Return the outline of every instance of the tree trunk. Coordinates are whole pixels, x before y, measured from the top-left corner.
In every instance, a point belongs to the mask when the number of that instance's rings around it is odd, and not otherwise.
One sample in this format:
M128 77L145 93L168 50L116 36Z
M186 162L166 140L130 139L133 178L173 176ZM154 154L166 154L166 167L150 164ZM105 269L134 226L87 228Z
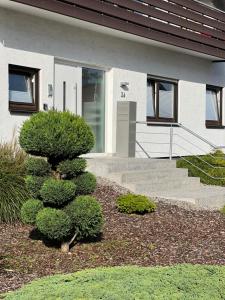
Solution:
M68 253L70 249L70 245L73 243L77 236L77 233L75 233L73 237L72 237L70 241L64 242L62 242L61 247L61 251L64 253Z
M61 251L64 253L68 253L69 252L70 244L69 242L63 242L61 245Z

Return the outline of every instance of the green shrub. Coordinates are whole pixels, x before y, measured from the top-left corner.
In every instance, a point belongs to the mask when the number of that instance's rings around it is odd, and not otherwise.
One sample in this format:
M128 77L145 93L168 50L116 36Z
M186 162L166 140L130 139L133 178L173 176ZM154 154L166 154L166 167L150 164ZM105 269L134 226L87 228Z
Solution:
M187 168L189 176L194 177L199 177L202 183L210 185L214 185L225 186L225 162L224 155L222 151L216 151L216 152L208 154L209 155L203 155L198 157L194 156L190 156L184 157L178 160L177 161L177 167L180 168ZM204 172L200 171L203 170ZM201 170L198 169L200 168Z
M25 174L25 165L24 163L27 155L19 147L15 139L13 139L9 142L0 144L0 223L4 222L11 223L20 219L20 210L23 203L29 198L29 194L25 186L25 182L23 177Z
M142 214L152 212L156 210L156 204L147 197L142 195L126 194L128 195L123 195L117 198L116 203L117 207L120 212L130 214L135 213Z
M36 225L39 231L50 240L55 240L62 241L70 236L72 225L69 217L64 211L52 208L45 208L42 210L38 212L36 219Z
M225 215L225 205L220 211L221 213Z
M64 175L68 178L72 178L83 173L86 167L86 160L82 158L75 158L77 159L63 161L59 164L57 169L60 174Z
M69 181L58 180L52 178L45 181L40 191L41 199L42 197L43 202L50 205L61 206L66 203L70 201L75 197L76 191L76 186L73 182Z
M48 178L44 177L34 176L29 175L25 177L26 187L27 188L31 196L31 197L35 198L35 199L40 197L40 191L42 186L46 180Z
M94 137L90 127L84 120L84 119L69 112L64 112L51 111L47 112L40 112L31 116L28 120L25 121L21 130L19 139L21 147L29 154L48 158L53 165L63 160L76 158L82 154L88 153L94 147Z
M26 170L27 175L42 176L47 176L50 174L51 168L50 164L44 159L42 158L29 157L25 162Z
M169 300L224 300L225 290L224 277L225 279L225 266L191 265L176 265L165 267L137 267L133 266L125 267L101 268L80 271L73 274L61 274L36 280L24 286L19 290L8 293L5 300L41 300L45 299L88 300L97 300L101 299L108 300Z
M76 193L78 194L76 195L87 195L93 193L96 188L97 184L97 182L96 178L92 173L86 172L78 176L73 180L77 187Z
M43 202L39 200L34 199L30 199L24 203L21 209L21 218L24 223L29 224L35 225L36 221L36 217L39 211L43 209L44 207Z
M95 237L99 235L102 229L103 223L103 217L101 205L99 203L94 197L88 196L79 196L65 208L66 213L68 214L71 220L74 230L77 234L77 239L90 238Z

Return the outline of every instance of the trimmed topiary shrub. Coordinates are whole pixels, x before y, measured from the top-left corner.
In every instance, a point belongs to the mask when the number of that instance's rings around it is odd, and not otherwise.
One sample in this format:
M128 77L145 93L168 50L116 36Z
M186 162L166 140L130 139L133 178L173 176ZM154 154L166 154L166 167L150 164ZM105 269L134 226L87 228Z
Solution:
M50 205L61 206L66 203L70 201L75 197L76 191L76 185L71 181L67 181L59 180L51 178L45 181L40 191L41 199L42 197L43 202Z
M90 208L85 201L83 207L85 211L79 211L81 219L77 222L77 226L73 221L73 227L68 215L62 210L73 200L77 194L88 194L93 192L96 186L96 180L95 176L85 171L86 165L85 159L78 157L82 154L89 152L94 145L94 137L90 127L84 120L84 119L69 112L64 112L50 111L48 112L42 112L32 115L30 119L24 122L20 136L20 143L23 149L29 154L43 157L43 159L31 157L27 161L27 171L29 175L26 178L26 184L33 198L41 200L45 208L38 212L35 223L34 221L37 210L36 203L25 204L22 214L25 215L25 207L28 211L29 216L32 215L28 221L33 223L40 231L44 235L50 239L61 241L61 249L64 253L69 251L69 247L80 234L83 227L83 236L94 236L98 229L99 224L98 213L94 209L93 205L90 199ZM90 210L93 216L91 220Z
M30 199L24 203L21 209L21 218L24 223L28 224L35 225L36 221L36 217L39 211L43 209L44 207L43 202L39 200L35 199Z
M75 158L77 159L70 160L66 160L60 163L57 168L58 172L68 178L72 178L83 173L86 167L86 160L82 158Z
M44 159L42 158L29 157L26 161L25 163L26 171L27 175L42 176L47 176L50 174L51 168L50 164Z
M87 124L82 117L76 116L68 111L66 112L48 111L50 112L40 112L31 116L27 121L25 121L21 130L19 141L22 148L29 154L38 156L47 157L52 164L55 165L59 162L66 159L72 159L88 152L94 147L94 137L90 127Z
M97 181L95 175L91 174L93 173L86 172L76 177L73 181L76 185L77 187L76 194L79 195L87 195L93 193L96 188L97 184Z
M26 186L31 196L36 199L36 198L40 197L40 190L42 186L46 180L46 177L33 176L29 175L25 177Z
M131 214L133 213L142 214L146 213L153 212L156 210L156 205L151 199L150 201L148 197L142 195L126 194L128 195L123 195L117 198L116 203L116 205L119 211L123 213Z
M72 224L77 236L76 239L93 238L97 236L101 233L103 223L103 216L102 209L98 201L94 197L88 196L79 196L65 208L65 211L69 216L71 220Z
M50 240L55 240L62 241L70 236L72 227L71 221L69 217L64 211L52 208L44 208L37 214L36 221L36 225L39 231Z

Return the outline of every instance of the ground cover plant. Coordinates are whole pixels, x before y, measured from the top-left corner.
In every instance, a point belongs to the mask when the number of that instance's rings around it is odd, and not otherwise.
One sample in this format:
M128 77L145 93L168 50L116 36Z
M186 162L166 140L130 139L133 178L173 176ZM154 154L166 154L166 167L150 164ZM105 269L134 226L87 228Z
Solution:
M15 138L14 138L9 142L0 144L0 223L5 222L11 222L11 223L20 219L20 210L22 205L29 196L28 192L25 186L24 176L25 174L25 162L26 156L25 152L20 149Z
M132 213L143 214L153 212L156 210L156 204L151 200L147 197L142 195L128 194L124 195L123 195L117 198L116 203L118 210L123 213L132 214Z
M207 155L203 155L198 157L194 156L189 156L177 160L177 167L180 168L187 168L189 172L189 176L196 177L200 177L201 182L205 184L212 185L214 185L225 186L225 156L223 152L219 150L216 151ZM197 168L202 169L206 174L205 174ZM209 176L205 175L207 174L214 178L210 178ZM197 166L198 168L194 167Z
M89 268L130 265L145 266L163 266L186 263L190 264L225 265L225 218L220 212L212 211L191 211L161 202L157 203L157 210L153 213L142 215L135 214L131 215L118 212L116 205L116 200L119 196L128 192L120 187L105 180L98 179L98 185L92 196L98 199L103 209L105 222L101 239L95 239L86 243L78 240L75 247L70 248L70 255L59 252L60 243L42 241L42 237L32 226L19 223L13 224L1 224L0 229L0 240L5 242L0 246L0 291L4 292L18 288L25 283L44 276L66 273L73 273L80 270Z
M21 130L19 141L21 146L28 154L33 155L26 162L26 170L27 172L26 183L32 197L22 206L21 213L23 222L29 224L33 225L42 233L44 238L51 240L60 242L62 251L67 253L74 240L85 238L95 238L101 233L103 222L102 208L96 199L90 196L81 196L92 193L96 187L96 179L94 175L85 171L86 165L85 159L78 157L82 154L85 154L91 150L94 144L94 137L90 128L86 123L83 118L76 116L69 112L65 112L49 111L48 113L42 112L34 115L25 122Z
M225 291L225 267L214 266L184 265L178 265L171 267L154 267L150 268L130 267L122 267L99 269L86 270L74 274L64 275L58 275L35 281L19 290L2 298L6 300L17 300L21 299L26 300L37 300L64 299L68 300L83 299L127 300L136 299L148 300L153 299L166 299L170 300L183 299L192 299L217 300L224 299Z

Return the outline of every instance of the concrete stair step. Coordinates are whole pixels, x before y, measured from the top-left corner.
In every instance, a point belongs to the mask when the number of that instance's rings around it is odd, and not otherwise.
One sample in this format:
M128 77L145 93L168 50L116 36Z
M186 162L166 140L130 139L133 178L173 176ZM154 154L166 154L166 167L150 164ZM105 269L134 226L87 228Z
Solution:
M155 169L160 170L158 169L172 168L176 168L176 162L174 161L167 160L153 159L155 160L147 159L131 159L109 158L104 158L100 159L99 158L95 159L87 159L88 170L91 171L100 176L103 176L112 173L128 171L148 170Z
M188 174L188 170L186 169L169 168L165 168L163 169L141 170L131 171L112 173L109 174L110 178L114 181L118 183L136 183L144 181L163 183L166 181L171 180L171 179L175 180L178 178L187 178Z
M99 157L97 158L87 159L88 166L88 170L92 172L98 176L105 177L127 188L132 192L145 195L159 200L160 199L166 202L178 205L183 207L197 209L208 209L212 210L220 208L225 205L225 187L210 186L206 186L200 183L200 178L188 177L188 173L187 169L176 169L176 161L160 159L123 158L111 157Z
M184 203L189 204L194 206L192 208L208 209L212 210L220 208L225 205L225 188L221 187L209 186L205 186L201 184L199 187L194 187L192 186L188 188L181 188L174 190L168 190L153 192L148 192L144 194L152 197L160 198L169 202L175 203L179 205L180 203Z
M169 191L179 189L182 187L182 189L188 188L191 186L192 190L194 188L199 188L200 184L200 179L196 177L179 177L174 180L174 178L168 178L163 182L159 182L156 177L156 179L151 181L142 181L137 183L133 183L125 184L126 187L135 192L138 193L154 192L157 191L157 192L162 191Z

